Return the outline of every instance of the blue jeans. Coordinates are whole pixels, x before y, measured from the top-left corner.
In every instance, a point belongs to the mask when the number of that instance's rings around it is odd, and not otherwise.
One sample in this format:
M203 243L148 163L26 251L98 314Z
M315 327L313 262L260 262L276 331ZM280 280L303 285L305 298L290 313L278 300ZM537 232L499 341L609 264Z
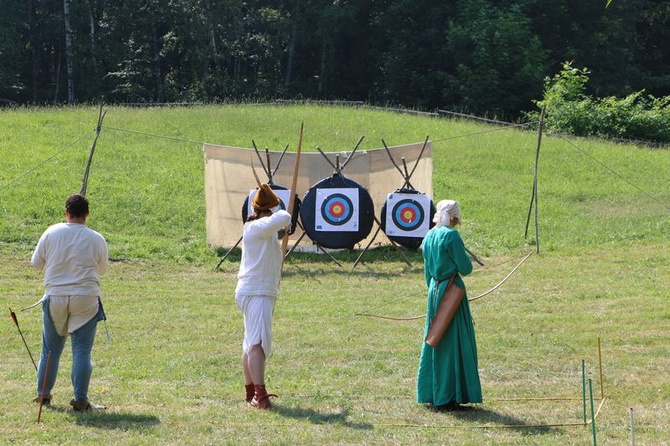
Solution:
M88 401L88 390L93 368L91 360L91 353L96 333L97 323L105 318L102 305L99 306L97 314L88 322L70 334L72 346L72 363L71 378L74 390L74 401ZM37 395L51 395L58 371L60 358L65 345L66 337L58 335L49 310L49 296L42 301L43 317L42 348L37 377ZM50 356L48 370L45 384L45 373L47 366L47 359L50 352Z

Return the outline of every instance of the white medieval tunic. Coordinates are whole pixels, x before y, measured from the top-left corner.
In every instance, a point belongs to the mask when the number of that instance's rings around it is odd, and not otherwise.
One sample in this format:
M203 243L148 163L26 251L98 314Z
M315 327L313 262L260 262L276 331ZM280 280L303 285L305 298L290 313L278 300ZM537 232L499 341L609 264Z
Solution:
M243 350L246 354L251 346L260 344L264 351L266 357L270 356L272 341L272 316L276 299L279 293L279 283L281 275L282 261L282 254L277 232L291 223L291 215L284 210L280 210L267 217L262 217L252 221L245 222L243 234L242 253L238 275L238 280L235 292L237 306L244 316L244 325L245 331L243 343Z

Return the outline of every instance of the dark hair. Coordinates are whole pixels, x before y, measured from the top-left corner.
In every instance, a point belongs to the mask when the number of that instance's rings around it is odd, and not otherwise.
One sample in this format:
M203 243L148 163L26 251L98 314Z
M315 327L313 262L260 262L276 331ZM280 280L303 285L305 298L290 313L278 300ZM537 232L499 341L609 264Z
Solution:
M89 213L89 203L86 197L82 195L78 194L73 194L67 198L65 208L69 213L71 217L79 218L86 217Z
M254 221L263 217L261 214L268 214L266 213L272 214L272 210L271 209L265 210L259 210L254 208L254 212L247 217L246 222Z

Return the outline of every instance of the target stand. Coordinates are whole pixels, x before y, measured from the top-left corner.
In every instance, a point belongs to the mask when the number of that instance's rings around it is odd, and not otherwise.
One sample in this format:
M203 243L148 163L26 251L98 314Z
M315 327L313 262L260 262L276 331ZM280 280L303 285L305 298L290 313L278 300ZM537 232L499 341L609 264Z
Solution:
M285 187L274 183L273 178L288 148L288 145L286 145L274 169L271 168L271 162L268 148L265 149L267 164L263 162L254 140L251 141L263 169L267 176L268 180L268 184L280 200L279 208L283 210L288 210L290 199L291 191ZM250 191L242 206L241 215L243 224L253 212L252 203L258 188ZM298 220L300 212L301 201L296 193L293 211L291 217L291 223L289 231L289 235L293 234L299 225ZM240 236L236 243L232 246L220 260L215 269L218 269L223 262L240 243L244 236ZM277 232L279 239L283 238L285 230L281 230Z
M403 178L403 183L402 187L389 194L381 210L380 220L375 219L379 227L375 234L354 264L354 268L372 244L379 232L382 230L396 250L404 259L407 264L412 265L398 245L403 246L408 249L415 250L419 248L424 236L434 224L432 220L436 210L431 198L415 189L411 183L411 177L414 173L428 143L428 135L410 173L404 157L402 159L403 169L401 169L393 158L386 142L382 139L384 147L392 163L400 173Z
M300 219L305 233L321 251L327 253L326 249L342 249L353 250L354 246L370 234L374 221L374 206L372 198L368 190L356 182L344 176L342 172L355 153L363 139L362 136L351 153L347 157L341 165L338 154L334 164L318 146L317 149L334 169L333 175L318 182L309 189L303 198L300 210ZM331 258L339 264L330 254Z

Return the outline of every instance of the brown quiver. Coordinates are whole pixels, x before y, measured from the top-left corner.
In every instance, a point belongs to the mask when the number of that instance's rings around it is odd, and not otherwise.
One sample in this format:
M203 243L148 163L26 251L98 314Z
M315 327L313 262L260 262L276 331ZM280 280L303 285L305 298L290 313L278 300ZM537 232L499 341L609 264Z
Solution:
M443 296L435 315L431 321L430 327L425 342L435 349L446 331L462 300L465 293L463 289L456 285L453 281L454 277L452 277L449 282Z

